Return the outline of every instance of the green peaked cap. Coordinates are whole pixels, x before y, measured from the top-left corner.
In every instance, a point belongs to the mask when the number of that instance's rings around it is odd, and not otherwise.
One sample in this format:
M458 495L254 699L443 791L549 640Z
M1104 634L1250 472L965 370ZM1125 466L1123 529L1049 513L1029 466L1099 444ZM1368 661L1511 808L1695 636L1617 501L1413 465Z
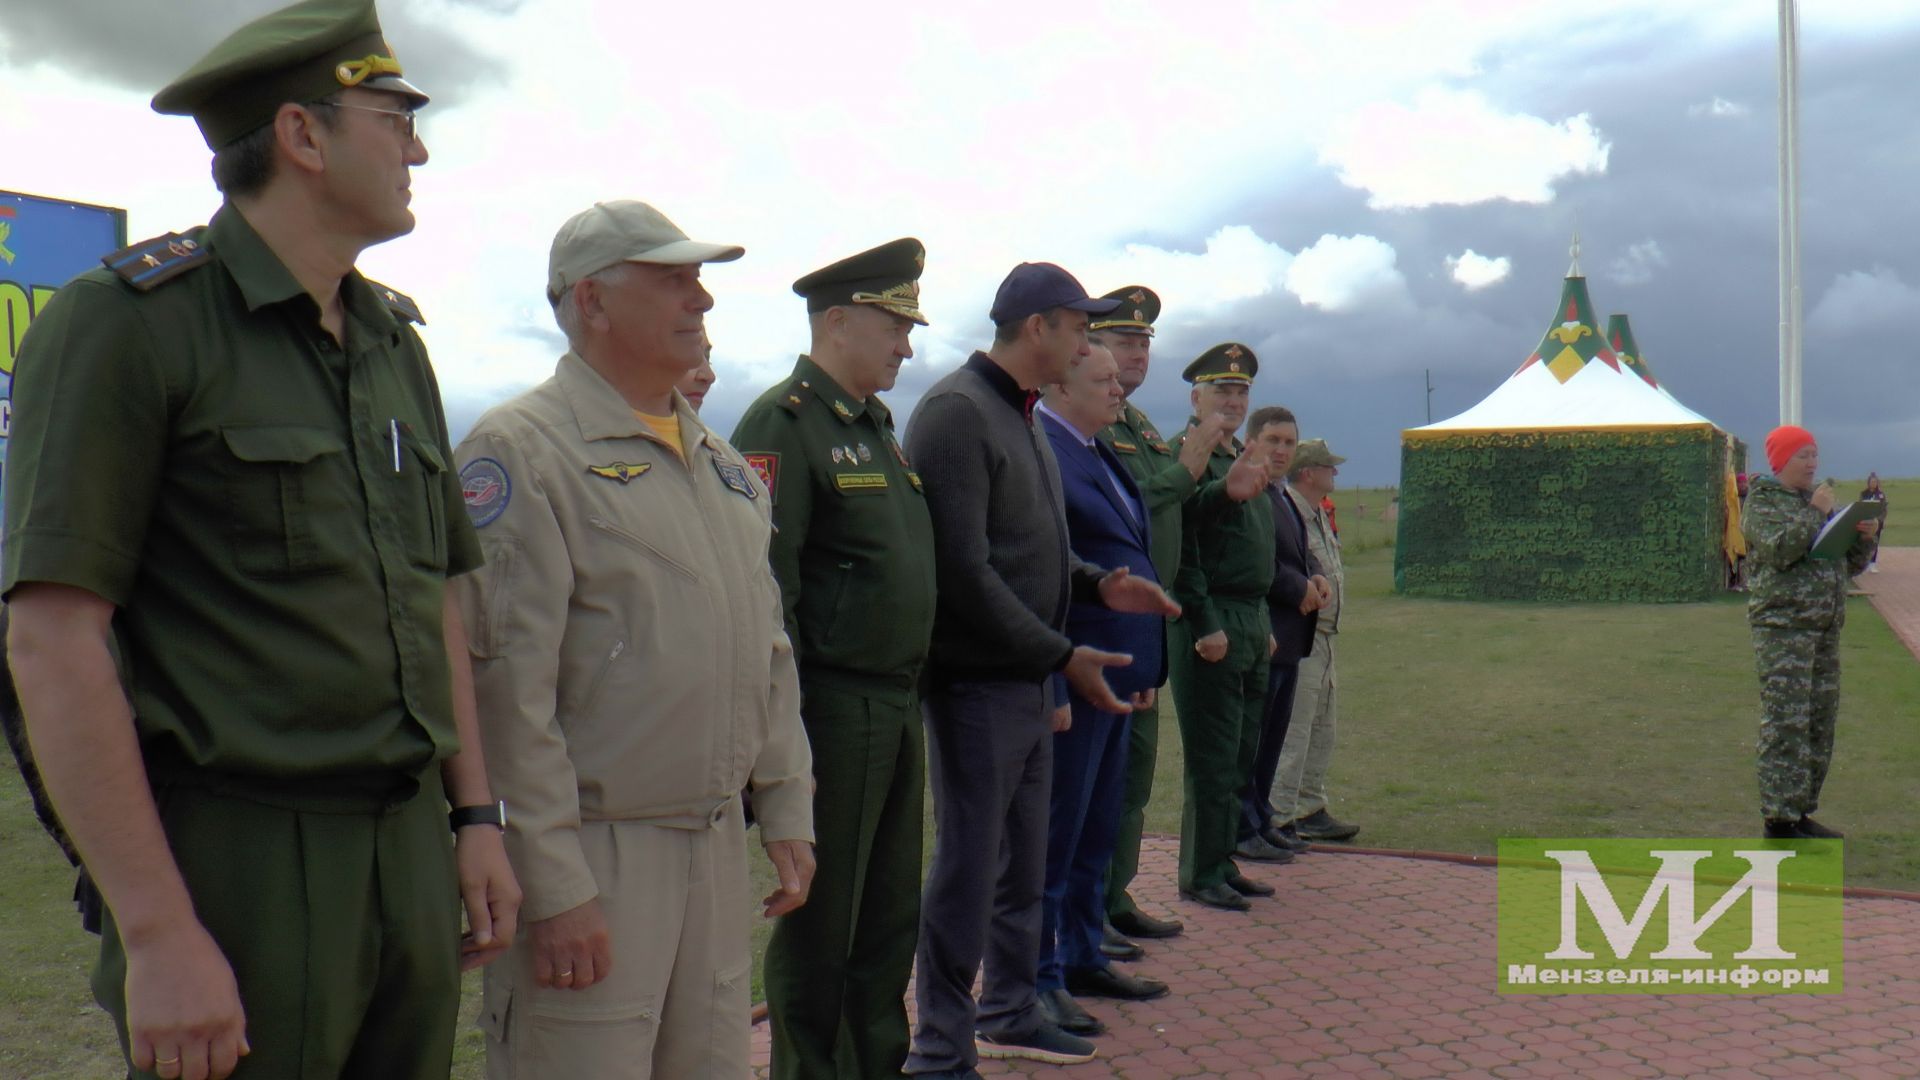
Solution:
M1095 316L1088 326L1089 332L1108 330L1152 336L1154 332L1153 325L1161 311L1161 302L1157 294L1145 286L1131 285L1104 294L1101 299L1118 300L1120 305L1108 314Z
M812 314L837 306L856 304L872 305L924 326L929 324L919 308L919 280L924 269L925 249L918 239L907 237L882 244L809 273L792 283L794 292L807 299L807 309Z
M1216 345L1207 350L1187 366L1182 375L1184 380L1197 385L1204 383L1231 383L1250 384L1258 370L1258 361L1252 350L1243 344L1229 342Z
M1627 314L1615 314L1610 316L1607 327L1607 340L1620 362L1650 385L1659 389L1659 384L1642 354L1635 340Z
M1540 363L1564 385L1590 361L1597 358L1618 369L1613 350L1601 334L1583 275L1570 275L1564 280L1561 299L1552 324L1534 351L1521 366L1522 371L1535 363Z
M151 107L161 114L193 116L210 148L218 150L270 122L283 103L307 104L352 86L405 94L416 108L429 98L407 81L381 30L373 0L304 0L241 26L153 97Z

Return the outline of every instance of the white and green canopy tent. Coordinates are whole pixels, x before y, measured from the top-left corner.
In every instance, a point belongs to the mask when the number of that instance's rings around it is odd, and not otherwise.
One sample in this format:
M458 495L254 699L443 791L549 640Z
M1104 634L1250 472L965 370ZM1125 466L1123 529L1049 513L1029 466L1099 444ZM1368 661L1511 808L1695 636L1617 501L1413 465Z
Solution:
M1657 384L1623 315L1603 335L1576 257L1547 331L1519 368L1479 403L1454 417L1404 431L1395 578L1397 590L1407 595L1483 599L1672 601L1706 599L1725 586L1727 543L1737 528L1737 497L1729 507L1728 493L1740 451L1733 437Z

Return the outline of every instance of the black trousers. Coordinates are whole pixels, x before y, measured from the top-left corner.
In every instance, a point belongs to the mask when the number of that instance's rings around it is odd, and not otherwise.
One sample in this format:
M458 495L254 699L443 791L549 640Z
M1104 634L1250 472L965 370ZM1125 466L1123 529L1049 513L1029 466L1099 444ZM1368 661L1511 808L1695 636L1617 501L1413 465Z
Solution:
M974 1034L1025 1035L1039 1025L1036 996L1048 832L1053 744L1043 684L1036 682L957 682L923 688L922 710L926 728L935 828L934 848L922 902L916 973L917 1023L904 1072L921 1073L969 1068L976 1064ZM984 966L982 993L976 1010L971 987Z
M1298 659L1287 662L1272 661L1269 668L1268 693L1254 767L1248 786L1242 793L1242 811L1239 835L1242 841L1250 839L1269 826L1275 812L1271 802L1271 793L1282 748L1289 728L1299 671Z

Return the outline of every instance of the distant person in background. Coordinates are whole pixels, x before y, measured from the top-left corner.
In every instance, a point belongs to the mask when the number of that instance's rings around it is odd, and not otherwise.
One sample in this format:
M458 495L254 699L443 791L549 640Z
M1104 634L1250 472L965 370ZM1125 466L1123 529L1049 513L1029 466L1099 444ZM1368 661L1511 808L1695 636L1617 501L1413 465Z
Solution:
M1765 439L1766 456L1774 474L1752 476L1742 524L1748 546L1749 593L1748 612L1761 686L1762 715L1757 746L1759 787L1765 835L1770 838L1838 838L1843 835L1812 820L1831 759L1840 693L1839 640L1849 579L1864 570L1877 546L1878 522L1862 522L1844 560L1811 558L1810 549L1833 509L1833 491L1826 485L1815 486L1819 452L1813 435L1802 427L1787 425L1774 429Z
M1338 534L1336 507L1330 495L1321 498L1320 507L1326 518L1331 534L1337 538Z
M1884 504L1888 501L1876 472L1871 471L1858 501L1870 501ZM1877 556L1879 543L1876 543L1868 562L1867 573L1877 573ZM1882 531L1876 539L1883 542L1885 517L1880 518Z
M705 357L700 365L686 373L676 384L676 388L687 401L695 413L699 413L705 396L717 379L711 360L713 348L709 340L705 347Z
M1293 823L1287 839L1346 841L1356 836L1360 828L1330 815L1325 784L1337 731L1337 690L1335 638L1340 628L1344 597L1344 568L1331 514L1325 510L1336 481L1337 467L1347 459L1332 453L1324 439L1303 440L1294 452L1287 494L1302 515L1309 550L1324 580L1311 649L1299 665L1294 716L1289 723L1271 790L1272 807L1281 821Z

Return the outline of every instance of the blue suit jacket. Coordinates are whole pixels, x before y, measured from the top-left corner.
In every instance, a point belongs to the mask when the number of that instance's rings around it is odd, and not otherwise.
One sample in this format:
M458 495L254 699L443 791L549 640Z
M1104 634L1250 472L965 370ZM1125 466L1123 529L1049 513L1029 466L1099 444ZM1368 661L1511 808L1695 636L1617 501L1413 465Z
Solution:
M1051 441L1064 492L1070 547L1081 560L1109 570L1126 567L1131 575L1158 582L1150 554L1150 525L1139 489L1126 468L1103 443L1087 448L1078 434L1049 415L1037 415ZM1115 612L1099 605L1076 602L1070 608L1066 633L1073 643L1132 655L1132 664L1105 670L1110 687L1120 696L1160 686L1166 675L1165 621L1161 616ZM1134 519L1115 490L1109 473L1118 478L1140 508L1140 519ZM1054 704L1066 701L1062 678L1056 676Z

